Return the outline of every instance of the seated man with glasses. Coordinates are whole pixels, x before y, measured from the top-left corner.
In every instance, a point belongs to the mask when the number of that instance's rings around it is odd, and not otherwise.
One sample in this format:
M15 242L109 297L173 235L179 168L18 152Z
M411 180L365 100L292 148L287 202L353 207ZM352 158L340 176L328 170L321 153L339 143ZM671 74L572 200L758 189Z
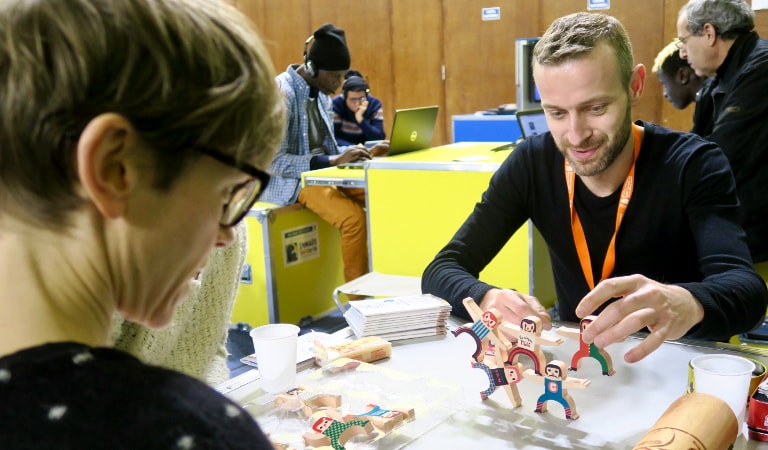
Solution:
M349 69L345 75L345 80L342 86L342 93L333 98L334 124L334 133L337 144L341 146L359 144L369 141L383 140L386 136L384 131L382 102L370 94L369 86L359 71Z

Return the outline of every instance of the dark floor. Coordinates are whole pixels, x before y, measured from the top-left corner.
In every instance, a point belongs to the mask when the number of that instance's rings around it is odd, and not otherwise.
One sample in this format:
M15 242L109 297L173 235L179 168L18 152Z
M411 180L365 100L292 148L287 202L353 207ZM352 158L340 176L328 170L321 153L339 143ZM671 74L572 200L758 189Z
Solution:
M230 327L228 339L226 345L229 355L227 362L228 367L230 370L230 377L238 376L252 367L241 363L240 358L252 354L254 350L253 346L249 333L251 326L245 323L240 323ZM300 334L304 334L313 330L317 332L333 333L347 326L347 323L339 311L335 310L331 314L316 320L304 320L299 325L301 329Z

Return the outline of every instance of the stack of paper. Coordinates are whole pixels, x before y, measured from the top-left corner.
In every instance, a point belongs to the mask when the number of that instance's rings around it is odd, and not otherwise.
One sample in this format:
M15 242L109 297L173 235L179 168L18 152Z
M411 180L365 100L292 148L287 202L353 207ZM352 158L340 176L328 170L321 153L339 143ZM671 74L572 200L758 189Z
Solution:
M354 301L349 302L350 307L344 315L347 322L352 330L358 338L375 335L389 341L428 336L443 335L447 333L446 323L451 311L451 306L444 300L428 295L416 295L386 298Z

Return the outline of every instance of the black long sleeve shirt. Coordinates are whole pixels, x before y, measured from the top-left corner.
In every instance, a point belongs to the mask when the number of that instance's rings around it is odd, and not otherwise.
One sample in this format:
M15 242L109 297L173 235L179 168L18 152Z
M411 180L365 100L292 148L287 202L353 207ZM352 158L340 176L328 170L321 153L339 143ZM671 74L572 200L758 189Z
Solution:
M723 152L715 145L692 134L675 132L653 124L638 122L646 128L636 165L634 192L617 236L615 266L611 276L641 274L656 281L678 285L690 291L704 308L704 320L689 332L690 337L721 340L753 328L763 321L768 300L765 282L755 273L739 218L739 206L733 176ZM577 322L574 310L589 289L580 265L571 229L569 203L563 167L564 161L549 132L526 140L515 149L495 173L481 200L451 240L427 267L422 278L422 290L450 301L455 312L466 316L461 300L469 296L478 301L492 286L478 280L477 276L521 225L530 218L547 243L552 263L560 314L563 320ZM577 182L576 208L581 218L591 222L584 225L587 233L607 215L613 228L618 194L600 200ZM590 248L606 248L613 233L591 232L587 239ZM606 201L613 202L608 214L589 216L595 205Z

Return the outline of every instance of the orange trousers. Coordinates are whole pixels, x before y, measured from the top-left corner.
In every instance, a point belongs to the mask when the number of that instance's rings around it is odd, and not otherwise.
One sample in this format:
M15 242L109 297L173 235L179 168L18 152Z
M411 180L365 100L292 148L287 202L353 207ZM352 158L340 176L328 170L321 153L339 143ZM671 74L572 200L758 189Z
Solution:
M306 186L299 191L298 202L314 212L341 232L341 250L344 269L344 279L348 282L363 275L368 272L368 254L366 217L364 209L365 203L365 190L360 188L344 188L332 186Z

